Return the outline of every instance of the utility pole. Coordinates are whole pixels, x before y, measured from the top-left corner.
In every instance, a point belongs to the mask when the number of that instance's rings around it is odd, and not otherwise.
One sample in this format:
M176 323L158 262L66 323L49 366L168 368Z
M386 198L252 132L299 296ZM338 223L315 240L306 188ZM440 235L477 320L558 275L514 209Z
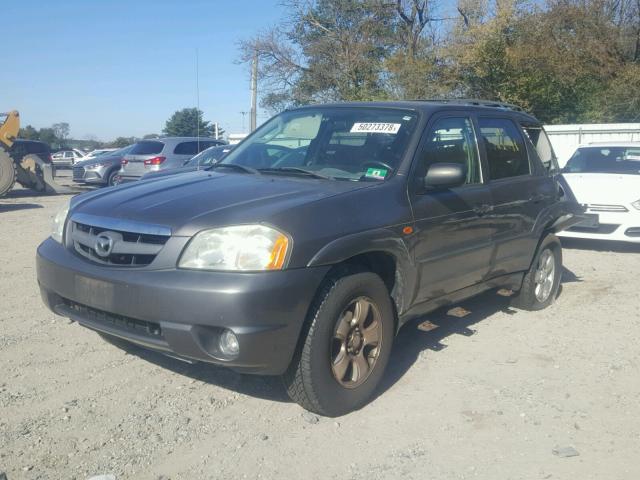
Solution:
M214 125L215 131L215 139L218 140L219 138L219 125L216 121Z
M250 126L250 131L252 132L256 129L257 123L256 121L257 117L257 82L258 60L258 54L257 49L254 53L252 64L251 81L251 103Z

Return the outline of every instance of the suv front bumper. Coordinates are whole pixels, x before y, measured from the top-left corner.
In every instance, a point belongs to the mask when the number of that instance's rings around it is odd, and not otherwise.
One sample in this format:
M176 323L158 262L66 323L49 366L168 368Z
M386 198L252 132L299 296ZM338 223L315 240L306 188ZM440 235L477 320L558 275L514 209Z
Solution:
M127 340L136 344L184 359L209 362L230 367L247 373L282 374L292 359L308 308L329 267L319 267L255 273L211 272L174 269L155 270L131 267L126 268L106 267L91 263L49 238L39 246L37 256L37 276L44 302L56 314L68 317L91 329ZM233 330L239 340L240 352L234 359L226 358L218 349L218 338L225 329Z

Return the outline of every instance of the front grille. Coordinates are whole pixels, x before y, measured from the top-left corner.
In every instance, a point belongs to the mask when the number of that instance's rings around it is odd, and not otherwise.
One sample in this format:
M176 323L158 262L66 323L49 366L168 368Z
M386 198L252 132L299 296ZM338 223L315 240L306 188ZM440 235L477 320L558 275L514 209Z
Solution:
M73 169L73 180L83 180L84 178L84 174L85 172L84 167L80 166L74 166Z
M169 239L168 235L149 234L136 232L109 229L75 221L71 221L72 228L71 235L75 251L82 256L97 263L116 266L142 266L149 265L155 258Z
M621 205L616 205L594 204L587 204L586 207L589 211L594 212L606 212L621 213L628 212L628 210L625 206Z
M122 331L153 338L159 340L163 340L162 330L160 324L136 319L103 311L63 298L62 301L70 309L85 319L94 323Z
M617 224L600 224L595 227L582 227L578 225L572 227L568 229L570 231L587 233L600 234L611 234L621 225Z

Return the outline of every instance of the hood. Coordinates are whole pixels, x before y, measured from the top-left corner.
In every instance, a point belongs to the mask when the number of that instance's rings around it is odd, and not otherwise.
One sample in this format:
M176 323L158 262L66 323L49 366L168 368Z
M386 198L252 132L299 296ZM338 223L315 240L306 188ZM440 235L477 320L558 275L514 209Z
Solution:
M581 204L625 205L627 205L640 199L640 175L611 174L605 173L564 173L563 176L571 188L577 200Z
M184 167L171 168L162 170L154 172L150 172L143 175L140 179L141 180L155 179L161 177L169 176L184 173L193 172L198 170L204 170L204 168L200 168L200 169L196 166L188 166Z
M89 159L84 159L75 162L74 166L85 166L94 164L98 163L102 163L106 161L111 162L118 162L122 159L122 155L112 155L106 154L100 156Z
M95 191L77 196L72 201L71 214L80 213L170 227L173 235L190 236L203 229L219 226L248 223L271 223L275 217L282 218L282 213L292 208L359 189L370 187L376 183L321 180L274 175L259 175L235 173L221 173L203 170L181 175L166 176Z

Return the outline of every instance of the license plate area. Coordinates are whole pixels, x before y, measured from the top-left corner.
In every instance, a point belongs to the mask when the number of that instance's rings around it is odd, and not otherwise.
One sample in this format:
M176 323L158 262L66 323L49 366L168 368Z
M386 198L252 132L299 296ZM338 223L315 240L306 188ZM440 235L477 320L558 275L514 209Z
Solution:
M584 220L574 226L577 227L587 229L592 229L596 230L600 227L599 218L599 214L584 214Z

